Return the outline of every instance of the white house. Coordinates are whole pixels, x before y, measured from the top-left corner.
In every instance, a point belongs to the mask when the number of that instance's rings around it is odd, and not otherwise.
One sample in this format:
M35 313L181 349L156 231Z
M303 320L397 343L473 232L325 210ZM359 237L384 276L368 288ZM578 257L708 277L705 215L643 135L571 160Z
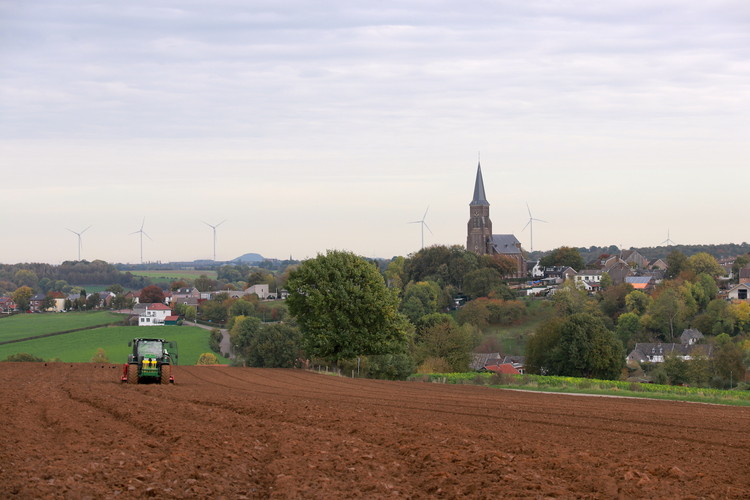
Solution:
M139 326L163 326L166 318L171 315L171 308L161 303L154 303L152 304L142 304L145 306L145 310L139 315Z

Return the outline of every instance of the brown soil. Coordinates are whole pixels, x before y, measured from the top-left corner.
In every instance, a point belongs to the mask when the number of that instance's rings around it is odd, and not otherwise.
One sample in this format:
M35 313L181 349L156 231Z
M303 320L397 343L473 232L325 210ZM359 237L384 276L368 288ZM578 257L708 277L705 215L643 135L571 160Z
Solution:
M0 363L0 498L269 498L491 498L750 498L750 409L648 400L548 395L465 386L356 380L300 371L205 367L175 367L176 386L119 384L120 366L81 364Z

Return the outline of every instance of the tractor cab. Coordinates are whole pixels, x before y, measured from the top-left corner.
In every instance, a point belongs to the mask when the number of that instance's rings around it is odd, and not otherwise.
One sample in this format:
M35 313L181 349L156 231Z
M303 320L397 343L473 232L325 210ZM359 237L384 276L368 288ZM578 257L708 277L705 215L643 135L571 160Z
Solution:
M150 382L163 384L168 383L174 383L174 378L172 374L172 366L177 364L178 353L176 342L167 341L163 339L147 338L135 338L127 344L132 347L132 351L128 356L128 363L124 365L121 381L131 384L146 383Z

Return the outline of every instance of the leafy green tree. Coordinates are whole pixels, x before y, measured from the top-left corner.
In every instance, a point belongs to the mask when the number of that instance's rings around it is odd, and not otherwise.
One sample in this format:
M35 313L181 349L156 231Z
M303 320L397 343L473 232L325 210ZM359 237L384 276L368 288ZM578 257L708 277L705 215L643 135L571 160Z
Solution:
M633 292L633 286L627 283L622 283L617 285L613 285L601 291L600 294L601 299L600 306L603 313L611 318L616 319L620 314L626 310L626 298L629 293Z
M608 330L600 318L588 313L576 313L562 320L556 319L546 322L529 341L527 348L527 365L532 373L604 379L618 379L625 361L622 345L612 332Z
M706 252L700 252L686 259L683 266L683 270L689 271L697 275L704 273L709 275L714 278L725 274L724 268L720 266L716 259Z
M621 343L616 338L612 332L607 329L601 319L586 313L581 313L570 316L561 324L558 362L563 365L561 375L605 379L615 379L619 378L624 362L624 355Z
M261 326L250 337L246 348L243 353L248 365L254 367L287 368L294 367L296 363L303 355L301 348L301 335L298 328L287 324L276 323Z
M101 303L101 298L99 294L100 293L93 293L87 297L86 300L86 309L91 310L96 309Z
M437 312L438 308L438 301L440 294L440 287L434 282L420 282L416 283L411 283L406 287L401 305L401 312L405 314L414 324L418 319L427 314Z
M525 367L527 372L533 374L549 375L557 373L562 369L561 362L557 358L557 351L560 341L561 326L563 321L559 316L546 321L539 326L535 332L528 340L526 347L526 354Z
M540 266L544 267L563 266L568 266L577 271L582 270L585 266L585 262L578 249L566 246L562 246L554 250L540 259Z
M202 292L206 292L214 290L217 283L216 280L211 279L207 275L203 274L194 280L194 284L195 288Z
M405 352L389 354L369 356L364 359L366 366L366 373L369 378L392 380L404 380L414 373L416 369L414 362L411 356Z
M632 290L625 298L626 310L640 316L647 312L652 300L649 295L640 290Z
M720 334L715 339L715 347L713 355L713 363L715 376L712 381L712 385L722 388L732 388L740 381L744 381L747 368L744 363L745 354L740 344L734 341L726 334Z
M464 280L463 292L472 299L480 297L487 297L494 290L503 284L502 277L498 271L494 269L485 267L477 269L466 274Z
M487 298L479 298L470 301L460 308L456 314L456 321L460 324L471 324L482 329L489 326L490 316L489 303Z
M617 337L625 347L629 350L633 348L634 344L633 340L638 338L642 330L640 317L635 312L628 312L620 315L617 320L616 333Z
M676 331L682 330L686 325L685 321L689 313L689 309L685 294L681 292L680 288L674 286L670 286L661 291L654 299L649 310L649 327L654 330L661 332L665 339L670 342L674 339Z
M123 286L119 284L113 284L115 285L111 285L104 290L108 291L116 295L124 294L125 290Z
M408 320L398 312L399 303L396 291L386 287L383 277L375 265L349 252L339 251L329 251L325 254L306 261L290 275L287 286L290 293L287 303L290 312L297 320L302 332L303 349L311 356L324 358L336 362L340 359L354 358L361 355L372 355L401 352L405 349L408 337Z
M472 332L467 326L461 327L447 314L436 313L429 316L417 329L415 344L415 357L418 363L430 358L440 358L446 361L450 367L451 371L458 372L463 372L467 370L471 357L470 353L472 348Z
M394 257L387 267L384 273L387 286L396 289L400 291L403 290L406 284L405 279L405 258L401 256Z
M21 311L27 311L29 308L31 299L33 296L33 291L30 287L26 286L21 286L15 290L11 296L17 307Z
M47 292L47 293L44 299L41 304L41 308L43 311L47 311L54 308L56 304L55 298L53 297L51 292Z
M228 315L228 309L226 304L221 300L211 299L213 300L207 300L201 303L199 307L201 314L201 318L204 320L218 323L222 323L226 322Z
M681 273L686 262L687 258L683 253L677 250L674 250L667 255L666 261L667 265L667 269L665 275L668 278L675 278Z
M249 316L254 314L256 307L251 301L242 299L238 299L232 303L229 309L229 316Z
M27 269L19 269L15 274L13 280L19 287L24 286L31 288L37 287L39 279L35 272Z
M675 355L665 356L663 364L663 368L669 380L669 383L673 385L681 385L688 382L689 374L689 364L680 357Z

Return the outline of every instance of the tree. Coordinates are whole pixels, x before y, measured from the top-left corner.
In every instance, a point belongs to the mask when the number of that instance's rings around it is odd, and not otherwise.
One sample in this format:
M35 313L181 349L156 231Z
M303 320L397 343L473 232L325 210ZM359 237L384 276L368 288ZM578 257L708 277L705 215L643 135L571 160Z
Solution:
M287 287L290 293L287 303L290 312L297 320L302 332L303 349L309 354L336 362L341 359L353 358L362 355L372 355L403 351L408 337L408 320L399 313L397 292L387 288L382 276L375 265L349 252L341 251L329 251L325 254L306 261L290 275Z
M47 292L45 297L41 304L41 308L43 311L47 311L54 308L56 304L55 298L53 296L51 292Z
M636 315L640 316L646 313L652 300L649 295L640 290L632 290L625 298L625 302L628 313L629 312L635 313Z
M687 257L681 252L676 249L668 254L666 258L667 268L665 275L668 278L674 278L678 276L682 271L686 261Z
M118 284L114 284L106 288L105 291L108 291L116 295L120 295L124 293L125 291L124 287L122 285Z
M159 287L155 285L150 285L145 287L140 291L139 300L140 303L163 303L164 299L164 294L163 290Z
M471 358L470 353L472 346L472 333L468 325L461 327L447 314L436 313L426 317L424 322L418 326L415 343L416 361L420 362L432 358L440 358L446 361L453 372L463 372L467 370Z
M628 312L622 314L617 318L616 335L623 345L628 349L634 347L633 339L637 339L642 330L640 317L635 312Z
M90 310L95 309L101 304L101 297L99 293L93 293L87 297L86 302L86 309Z
M674 286L670 286L661 291L654 299L649 310L650 328L661 332L667 341L672 341L675 335L675 331L682 329L685 325L685 320L688 315L689 311L685 294L681 292L680 288Z
M579 251L575 248L563 246L552 251L552 252L541 258L539 263L541 267L567 266L579 271L585 267L585 262Z
M562 324L560 330L560 341L558 348L560 353L558 359L562 368L560 375L605 379L615 379L619 377L624 363L624 356L622 346L611 331L607 329L601 319L586 313L580 313L567 318Z
M244 351L244 356L248 365L255 367L286 368L294 367L296 363L302 356L301 345L301 335L298 328L287 324L277 324L262 325L249 337L249 341Z
M18 310L25 311L29 309L31 299L33 296L33 291L30 287L26 286L21 286L15 290L11 296L13 300L16 305Z
M202 292L212 291L216 285L216 280L210 279L207 275L203 274L194 280L194 284L195 288Z
M26 286L30 288L33 288L37 286L39 280L37 274L33 271L25 269L19 269L15 274L13 280L18 286Z
M601 319L589 313L578 313L564 319L557 318L544 323L527 344L527 367L531 373L535 373L605 379L615 379L619 377L624 361L622 346L613 333L607 329Z
M499 272L492 268L480 268L466 274L464 278L463 292L472 299L480 297L486 297L495 289L502 285L502 278Z
M632 285L625 283L611 286L601 291L600 294L601 299L600 306L601 310L608 316L615 319L626 309L626 298L630 293L634 291Z
M438 308L438 299L440 295L440 287L434 282L419 282L417 283L411 283L406 287L401 307L401 311L414 323L424 315L437 312Z
M682 269L689 271L697 275L703 273L707 274L714 278L725 274L724 268L720 266L715 258L706 252L700 252L686 259Z
M9 362L43 362L44 359L28 353L17 353L15 354L8 355L4 361Z
M713 362L715 374L712 385L723 388L732 388L740 381L744 380L747 367L743 363L745 354L740 344L734 341L726 334L721 334L714 338L716 345L713 356Z

